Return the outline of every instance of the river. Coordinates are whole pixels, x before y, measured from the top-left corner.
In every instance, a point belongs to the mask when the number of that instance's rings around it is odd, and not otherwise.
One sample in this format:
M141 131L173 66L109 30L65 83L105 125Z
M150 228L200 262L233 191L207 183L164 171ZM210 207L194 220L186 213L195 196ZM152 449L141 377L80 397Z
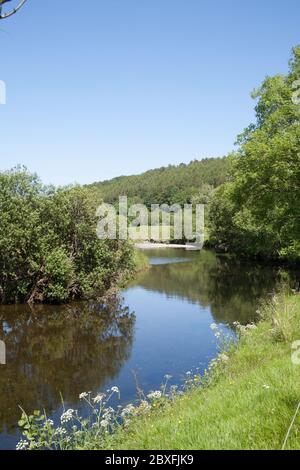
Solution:
M20 413L19 404L29 413L36 409L46 409L49 416L58 421L62 410L61 395L67 407L79 408L82 413L87 412L77 397L84 391L101 392L114 385L121 389L121 404L136 400L136 384L146 392L159 389L166 373L172 375L171 384L181 384L187 371L203 372L217 352L217 344L210 325L215 322L226 332L233 334L232 322L237 321L244 324L254 321L257 316L257 305L273 291L280 277L278 268L234 260L227 256L218 256L208 251L195 252L182 250L158 249L145 252L150 258L151 268L140 274L122 293L122 299L113 299L109 305L101 306L96 304L76 303L63 306L0 306L0 338L6 345L6 365L0 365L0 449L13 449L20 437L17 426Z

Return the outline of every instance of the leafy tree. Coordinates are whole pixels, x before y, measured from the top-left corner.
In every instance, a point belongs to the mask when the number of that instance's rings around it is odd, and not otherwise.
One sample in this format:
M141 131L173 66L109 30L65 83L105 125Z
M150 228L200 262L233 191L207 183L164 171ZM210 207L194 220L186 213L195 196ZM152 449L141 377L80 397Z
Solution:
M98 240L96 233L96 207L97 203L86 189L79 187L57 189L43 186L37 176L29 174L26 170L18 168L11 171L0 174L0 299L1 303L22 302L61 302L71 299L92 298L103 295L116 286L134 269L133 253L130 244L116 240Z
M238 139L239 149L230 159L232 164L231 181L217 191L211 209L212 236L217 244L223 244L229 249L239 251L248 255L275 258L300 259L300 253L300 106L295 97L295 86L300 78L300 46L294 49L289 71L286 76L267 77L260 88L253 93L253 97L259 100L256 106L256 122L247 128Z

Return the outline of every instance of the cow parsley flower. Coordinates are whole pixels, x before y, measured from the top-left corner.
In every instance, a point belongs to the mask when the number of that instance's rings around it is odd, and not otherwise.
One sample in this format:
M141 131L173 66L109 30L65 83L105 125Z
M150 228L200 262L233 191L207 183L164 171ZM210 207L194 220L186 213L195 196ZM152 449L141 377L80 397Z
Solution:
M72 409L68 409L67 411L62 414L60 419L62 424L67 423L72 420L73 416L73 414L76 412Z
M103 419L100 423L100 426L103 427L107 428L109 425L109 421L107 419Z
M102 393L101 393L97 395L93 398L93 401L95 404L100 403L103 401L106 395Z
M25 440L20 440L16 446L16 450L18 451L22 451L27 450L29 446L29 442Z
M122 418L129 416L133 414L134 414L135 410L135 409L134 405L130 404L128 405L122 410L121 415Z
M55 434L60 435L58 436L63 436L67 434L67 433L66 429L62 428L63 427L58 427L55 432Z
M161 398L162 394L162 392L160 391L156 391L149 393L147 396L148 399L152 400L156 400Z

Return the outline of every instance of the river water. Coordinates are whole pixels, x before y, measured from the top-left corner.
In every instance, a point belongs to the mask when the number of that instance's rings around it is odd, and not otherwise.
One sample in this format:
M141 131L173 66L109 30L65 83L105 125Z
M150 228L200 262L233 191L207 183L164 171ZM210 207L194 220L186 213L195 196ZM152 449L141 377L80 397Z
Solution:
M172 375L171 384L181 384L187 371L203 372L217 352L217 343L210 326L214 322L229 333L233 332L232 324L235 320L245 324L257 319L257 304L272 293L280 277L278 268L234 260L226 256L218 256L208 251L196 252L180 250L165 249L146 251L152 267L138 276L122 293L122 299L115 299L105 306L77 303L64 306L37 306L33 308L26 306L0 306L0 338L6 345L6 365L0 365L0 449L13 449L20 437L17 427L21 406L29 413L36 409L46 409L49 416L58 421L62 410L61 395L67 407L79 408L82 413L86 412L78 398L80 393L86 391L99 392L115 385L121 389L121 404L136 400L136 384L146 392L159 389L166 373Z

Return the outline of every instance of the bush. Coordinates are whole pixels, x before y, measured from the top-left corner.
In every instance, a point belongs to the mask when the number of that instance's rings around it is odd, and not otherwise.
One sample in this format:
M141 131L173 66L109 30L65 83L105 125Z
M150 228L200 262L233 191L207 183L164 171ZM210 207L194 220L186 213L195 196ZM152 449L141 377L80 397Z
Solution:
M98 240L96 233L96 211L97 201L93 200L88 190L78 186L58 189L43 186L37 176L29 174L25 169L19 168L0 174L0 303L29 302L64 302L71 299L84 299L102 296L125 279L134 270L133 249L127 242L114 240Z

